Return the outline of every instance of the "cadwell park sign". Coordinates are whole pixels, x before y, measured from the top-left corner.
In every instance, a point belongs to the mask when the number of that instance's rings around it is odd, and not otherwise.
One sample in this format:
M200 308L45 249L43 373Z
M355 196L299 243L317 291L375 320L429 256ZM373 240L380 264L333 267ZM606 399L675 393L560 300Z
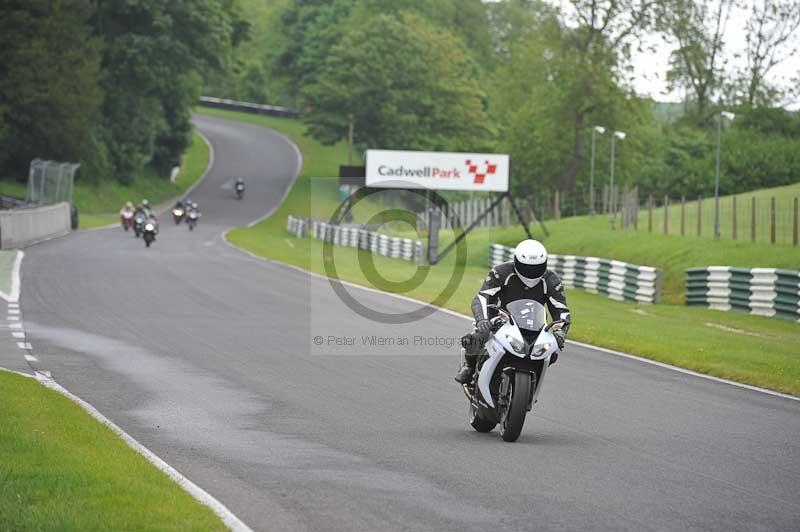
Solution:
M406 188L495 192L507 192L509 183L509 156L504 154L457 153L378 150L368 150L366 156L366 170L365 183L367 187L386 188Z

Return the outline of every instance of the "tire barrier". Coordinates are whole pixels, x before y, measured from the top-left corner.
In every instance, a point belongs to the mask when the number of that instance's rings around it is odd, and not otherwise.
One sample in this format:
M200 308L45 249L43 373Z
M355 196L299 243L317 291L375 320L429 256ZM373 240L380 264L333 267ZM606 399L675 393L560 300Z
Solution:
M303 238L306 236L307 226L305 219L299 218L289 215L287 219L287 232L298 238Z
M626 300L647 303L656 303L660 300L663 277L663 271L657 268L635 265L619 261L594 257L548 254L548 268L557 273L566 287L573 288L581 288L593 293L603 294L614 300ZM489 249L490 267L513 259L513 248L497 244L491 244Z
M686 305L703 306L716 310L745 312L750 314L791 320L800 322L800 271L766 268L755 268L751 269L722 266L711 266L703 268L686 269Z
M315 239L329 242L338 245L363 249L378 255L410 261L420 265L424 262L424 249L420 240L390 236L364 229L358 226L346 226L331 224L324 222L299 218L289 215L287 222L287 232L299 238L310 236Z
M296 117L300 114L295 110L283 107L243 102L205 96L201 96L199 102L201 106L226 109L251 113L283 117Z

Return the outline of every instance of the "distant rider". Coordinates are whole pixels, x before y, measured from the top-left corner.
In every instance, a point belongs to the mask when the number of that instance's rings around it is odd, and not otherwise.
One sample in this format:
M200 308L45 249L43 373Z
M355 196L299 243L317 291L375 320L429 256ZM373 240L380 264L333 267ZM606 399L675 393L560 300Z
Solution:
M147 199L143 199L140 205L137 209L137 212L141 212L144 216L146 218L154 217L155 215L152 209L148 200Z
M133 215L134 213L134 207L132 202L129 201L125 203L125 204L120 210L120 214L121 216L125 216L127 214Z
M490 319L497 316L497 308L504 308L511 302L523 299L535 300L547 307L553 320L565 320L565 324L560 331L553 332L561 349L563 347L566 335L570 325L570 315L560 278L553 272L547 269L547 251L541 243L535 240L524 240L517 245L514 251L514 260L500 264L490 270L472 304L472 310L475 322L473 331L461 339L464 350L464 364L454 379L461 384L469 383L474 373L478 356L491 333ZM550 363L556 362L554 357Z

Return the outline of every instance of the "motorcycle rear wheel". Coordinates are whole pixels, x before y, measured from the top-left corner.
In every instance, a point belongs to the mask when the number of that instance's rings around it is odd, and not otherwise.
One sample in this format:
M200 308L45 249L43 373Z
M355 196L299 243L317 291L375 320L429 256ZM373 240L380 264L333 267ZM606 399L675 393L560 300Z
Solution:
M533 377L528 373L518 371L514 373L510 391L510 398L508 406L508 410L501 423L500 434L503 440L507 442L513 442L517 440L522 430L527 412L527 406L531 390Z
M474 405L470 404L469 420L470 424L474 430L478 432L485 433L492 431L495 427L496 423L479 416Z

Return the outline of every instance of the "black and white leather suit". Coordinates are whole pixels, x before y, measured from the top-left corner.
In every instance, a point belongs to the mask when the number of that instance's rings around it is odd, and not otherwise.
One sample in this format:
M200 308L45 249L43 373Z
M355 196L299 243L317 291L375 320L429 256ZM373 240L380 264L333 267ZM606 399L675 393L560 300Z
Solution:
M485 319L490 319L496 316L499 308L504 308L511 302L522 299L534 300L547 307L553 320L566 320L561 332L567 334L570 324L570 315L562 283L558 275L550 270L546 270L542 278L529 287L520 279L515 270L513 261L500 264L491 269L486 277L480 290L473 299L471 307L476 323ZM466 350L466 356L473 356L478 355L486 339L476 338L474 330L471 335L464 336L462 343Z

